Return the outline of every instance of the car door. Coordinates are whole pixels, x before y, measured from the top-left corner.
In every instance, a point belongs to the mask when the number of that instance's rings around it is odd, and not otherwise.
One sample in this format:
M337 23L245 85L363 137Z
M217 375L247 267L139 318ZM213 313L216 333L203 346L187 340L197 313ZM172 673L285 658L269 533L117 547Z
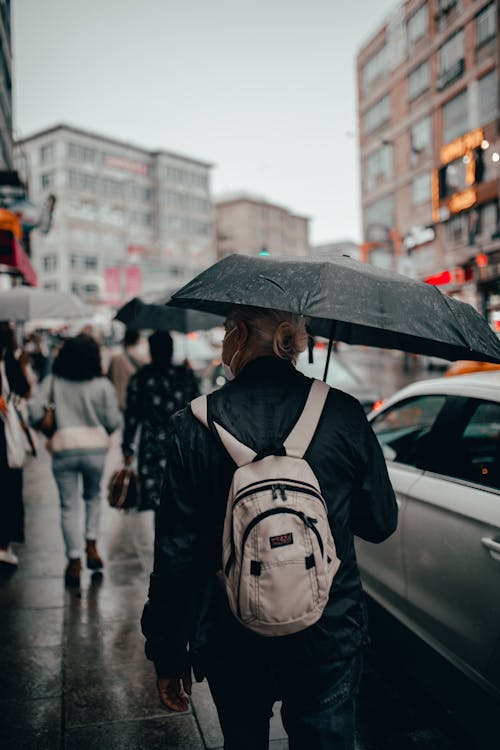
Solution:
M417 466L417 446L420 440L430 432L446 401L446 396L438 395L421 395L405 399L384 409L372 419L371 425L381 445L387 464L392 484L395 492L399 510L398 528L395 533L384 542L376 545L356 538L356 552L365 591L395 615L402 617L406 610L406 582L403 552L403 532L407 498L422 472Z
M455 400L455 414L445 433L438 436L426 458L426 469L413 485L407 498L404 523L404 564L407 574L407 593L409 617L417 632L471 676L486 676L490 683L500 689L498 649L500 644L500 402L461 398Z

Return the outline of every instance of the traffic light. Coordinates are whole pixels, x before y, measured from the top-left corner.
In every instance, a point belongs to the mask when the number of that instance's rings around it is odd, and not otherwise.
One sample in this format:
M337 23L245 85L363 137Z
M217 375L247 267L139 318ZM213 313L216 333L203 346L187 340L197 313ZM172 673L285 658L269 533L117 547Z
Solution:
M266 245L262 246L258 254L260 256L269 256L270 254L266 246L264 246Z

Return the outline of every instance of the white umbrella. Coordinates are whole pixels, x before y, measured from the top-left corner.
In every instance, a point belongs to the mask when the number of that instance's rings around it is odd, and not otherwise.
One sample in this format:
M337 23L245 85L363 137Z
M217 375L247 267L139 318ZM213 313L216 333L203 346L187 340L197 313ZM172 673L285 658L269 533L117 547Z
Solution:
M29 320L42 318L61 319L83 318L89 316L89 311L85 304L76 296L68 293L44 290L26 286L21 286L5 291L0 291L0 321L8 321L25 322Z

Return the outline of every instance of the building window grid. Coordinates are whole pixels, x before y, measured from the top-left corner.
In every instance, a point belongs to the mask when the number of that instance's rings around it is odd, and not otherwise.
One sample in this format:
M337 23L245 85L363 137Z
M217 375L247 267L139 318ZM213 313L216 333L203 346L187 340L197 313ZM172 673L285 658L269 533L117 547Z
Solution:
M372 132L385 122L390 119L391 113L391 106L390 95L388 94L373 105L365 112L363 119L365 133L368 134Z
M414 99L430 87L430 70L428 61L425 61L408 74L408 97L410 100Z
M392 147L386 144L367 157L365 164L365 188L369 193L376 187L379 182L389 179L392 175Z
M496 36L496 12L495 3L492 3L487 6L477 15L475 20L476 34L476 47L480 46Z
M427 116L418 121L411 126L410 135L412 152L419 153L426 151L430 151L432 140L432 133L431 120L430 116Z
M464 64L464 33L462 29L449 38L439 49L439 74L441 81L441 87L451 82L463 72Z
M97 159L97 150L91 147L73 142L68 142L68 158L77 161L91 163L95 163Z
M362 71L363 90L366 92L372 83L387 70L389 61L389 52L388 45L385 44L377 50L364 65Z
M58 256L55 254L51 254L49 255L45 255L42 260L43 266L43 270L48 272L57 270L58 264Z
M497 70L495 69L479 79L479 107L480 125L484 125L496 119L498 115L498 83Z
M466 88L457 95L445 103L442 108L442 126L443 132L442 139L442 143L446 144L467 132L469 128L468 113L468 93Z
M50 143L44 145L40 147L40 162L43 164L50 163L54 161L55 153L55 143Z
M416 43L419 40L427 35L428 27L428 4L424 3L420 8L411 15L407 22L407 31L408 41L412 44Z
M418 175L412 180L411 189L412 201L413 205L421 205L430 201L431 197L431 178L429 172L425 172Z
M40 179L40 186L41 190L47 190L54 187L55 181L55 173L52 171L41 174Z

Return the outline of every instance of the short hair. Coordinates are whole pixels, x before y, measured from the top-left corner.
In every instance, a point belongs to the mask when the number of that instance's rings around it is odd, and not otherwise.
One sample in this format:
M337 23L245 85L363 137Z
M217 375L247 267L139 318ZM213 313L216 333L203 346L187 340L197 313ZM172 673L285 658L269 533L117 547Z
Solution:
M127 328L125 331L123 342L124 346L131 346L135 345L138 341L140 337L140 330Z
M80 382L91 380L102 375L101 359L99 347L94 338L86 334L80 334L76 336L65 340L54 362L53 369L53 374L62 378L73 381Z
M148 339L152 362L156 364L170 364L172 359L173 351L173 339L168 331L155 331Z
M300 315L285 311L246 306L232 308L228 316L226 325L228 329L241 321L245 323L249 332L249 337L246 347L255 356L270 354L295 363L300 353L307 349L308 335L306 328L307 319Z

